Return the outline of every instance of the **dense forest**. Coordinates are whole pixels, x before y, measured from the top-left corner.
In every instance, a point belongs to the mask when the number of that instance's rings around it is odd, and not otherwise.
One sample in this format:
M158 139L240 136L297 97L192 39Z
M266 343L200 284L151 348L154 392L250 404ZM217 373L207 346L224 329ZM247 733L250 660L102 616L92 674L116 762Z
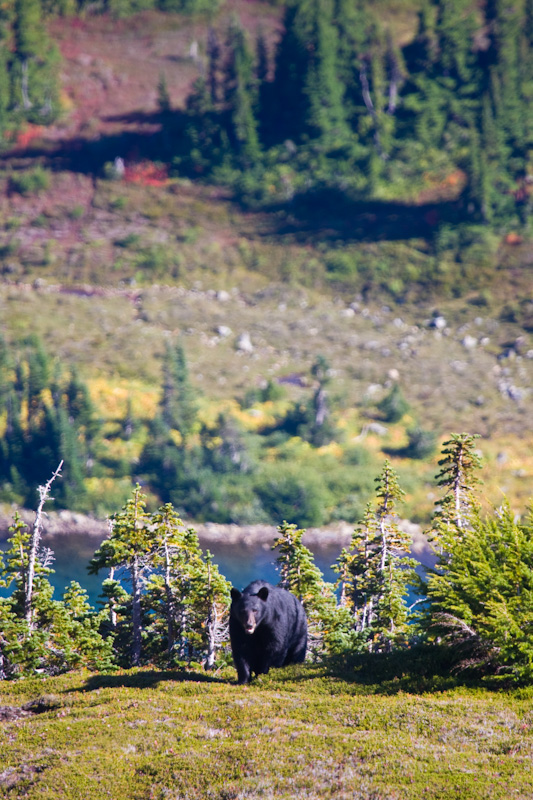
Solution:
M320 204L320 192L334 192L338 202L343 199L410 199L425 174L446 176L458 171L462 189L457 218L465 222L487 224L527 224L529 204L530 151L532 144L531 96L533 92L533 11L529 0L512 4L488 2L478 7L462 0L422 2L415 37L406 44L398 43L365 3L348 0L295 0L286 6L281 37L273 46L261 35L252 43L236 18L223 38L211 27L206 42L205 74L198 79L186 103L186 113L174 118L163 79L159 89L170 152L174 148L176 169L231 184L244 202L273 205L305 194ZM90 13L83 5L19 0L4 6L0 32L4 44L0 66L0 131L9 138L10 129L23 121L52 122L59 113L59 54L43 23L49 16ZM89 11L121 15L139 10L147 5L108 2ZM205 12L201 2L162 3L163 11ZM218 9L209 3L211 16Z
M425 172L448 174L460 169L464 180L460 213L464 221L480 223L528 221L528 159L532 141L531 96L533 84L533 13L530 4L485 3L481 9L465 1L423 3L414 40L401 48L381 27L365 3L324 0L304 0L288 4L283 21L284 32L271 57L261 36L253 48L236 22L221 43L213 32L208 39L206 76L199 80L187 103L191 121L184 163L197 172L211 172L216 179L231 181L246 201L272 204L301 195L313 195L315 205L325 201L320 192L332 192L352 198L408 199Z

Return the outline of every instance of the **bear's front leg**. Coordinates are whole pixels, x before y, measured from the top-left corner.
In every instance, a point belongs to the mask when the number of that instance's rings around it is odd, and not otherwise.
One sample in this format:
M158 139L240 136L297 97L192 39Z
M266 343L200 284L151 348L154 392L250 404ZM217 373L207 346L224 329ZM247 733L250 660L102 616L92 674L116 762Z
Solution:
M237 670L238 679L237 682L239 684L246 684L250 682L251 678L251 672L249 663L244 659L237 659L235 662L235 666Z

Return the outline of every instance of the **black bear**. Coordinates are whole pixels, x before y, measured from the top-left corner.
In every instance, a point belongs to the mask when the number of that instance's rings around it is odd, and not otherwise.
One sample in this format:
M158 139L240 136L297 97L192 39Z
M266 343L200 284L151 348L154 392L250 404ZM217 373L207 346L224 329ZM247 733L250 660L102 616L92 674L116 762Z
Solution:
M274 586L262 580L255 580L241 592L233 587L231 591L232 602L230 612L230 637L233 657L238 676L238 683L243 684L251 680L252 674L267 674L271 667L280 667L293 663L304 662L307 645L307 620L303 606L296 597L286 590Z

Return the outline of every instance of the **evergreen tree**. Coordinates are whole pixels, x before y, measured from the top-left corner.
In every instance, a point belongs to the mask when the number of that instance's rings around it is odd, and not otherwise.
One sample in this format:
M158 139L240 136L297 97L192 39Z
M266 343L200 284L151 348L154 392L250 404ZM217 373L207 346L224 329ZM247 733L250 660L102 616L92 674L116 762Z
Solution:
M187 441L193 430L197 419L197 410L196 393L190 382L189 373L184 350L180 342L175 344L167 344L165 359L163 367L163 394L160 405L162 422L170 429L178 431L183 441Z
M196 532L191 528L183 530L183 524L170 504L166 504L151 516L150 524L154 532L153 574L147 588L146 606L154 614L148 634L152 651L161 655L165 650L167 659L176 662L204 659L206 668L211 668L214 664L218 648L227 640L227 615L229 604L229 584L221 575L210 554L203 556Z
M35 604L41 605L39 595L43 592L48 595L49 589L49 583L46 577L53 572L51 568L52 558L49 551L40 547L39 539L33 538L34 550L34 556L31 555L32 545L32 534L17 510L14 515L12 524L9 529L8 549L6 551L3 572L2 585L10 591L10 606L20 619L25 619L27 626L28 637L32 631ZM33 558L33 563L30 569L30 562ZM29 614L25 611L29 607Z
M177 166L190 169L194 175L207 173L220 163L227 154L229 146L225 132L223 128L221 111L218 105L214 104L206 77L199 77L193 85L193 89L187 100L187 109L188 123L185 128L184 134L186 141L186 156L176 159Z
M390 465L387 461L380 475L376 480L376 504L368 504L362 523L355 529L349 549L342 552L336 566L342 608L349 610L349 615L343 612L341 620L344 626L350 626L347 631L337 624L333 639L346 643L355 650L388 651L407 642L409 615L406 603L407 586L414 581L414 569L416 562L408 556L411 545L411 537L401 530L396 519L396 505L403 495L396 476Z
M10 119L9 111L10 105L9 44L11 32L11 4L3 4L0 8L0 144L9 127Z
M429 148L443 148L455 154L462 145L479 106L479 99L481 91L481 74L474 50L474 36L476 25L473 6L466 0L438 0L434 19L429 5L424 7L419 17L419 28L415 43L406 49L405 54L410 80L406 89L406 105L408 110L414 111L414 126L418 140Z
M131 598L132 630L131 661L132 667L140 664L142 640L142 594L146 573L152 569L151 557L154 549L154 537L149 525L149 520L146 511L145 497L138 484L134 490L132 496L121 510L110 517L111 533L96 551L89 565L89 573L96 574L101 568L124 567L128 572L132 587Z
M247 42L244 30L234 21L229 27L226 46L228 51L228 57L225 65L223 81L224 100L228 122L227 130L230 143L241 166L247 168L253 166L260 158L260 149L258 133L258 125L254 113L256 107L257 87L254 71L253 57Z
M47 121L52 120L57 111L57 85L56 66L59 58L57 48L51 44L42 21L41 6L40 0L15 0L14 7L13 36L13 50L11 72L11 86L12 106L20 112L23 118Z
M522 9L516 5L511 5L501 0L493 0L486 5L486 14L491 44L485 54L484 62L494 110L495 121L502 132L507 144L511 150L514 159L524 157L525 135L524 121L528 115L524 113L521 86L522 67L520 63L521 51L521 31L524 20ZM526 55L526 59L531 59L531 54Z
M310 13L310 5L315 0L301 0L301 2L289 3L286 7L283 22L283 34L278 45L275 60L275 73L272 94L277 103L268 109L269 118L263 121L263 128L269 132L268 141L274 143L282 142L287 139L298 140L304 131L304 122L307 116L307 99L305 91L305 78L307 74L309 59L308 49L312 27L312 19Z
M316 139L324 138L338 142L346 138L348 131L343 104L344 86L339 80L338 67L338 34L332 18L333 6L332 0L314 0L310 9L312 24L310 35L309 59L304 85L304 92L307 102L307 110L305 124L311 138Z
M291 592L302 602L307 615L309 627L310 648L316 652L322 649L326 628L335 610L335 602L331 585L324 581L322 574L316 565L311 551L301 542L305 531L285 521L277 527L278 536L271 548L279 552L276 562L280 575L278 586Z
M451 434L450 438L443 443L442 456L438 463L441 469L436 478L438 486L446 487L444 496L437 504L437 509L432 528L432 538L445 550L454 538L461 537L469 525L471 516L478 513L479 505L475 495L475 487L479 482L476 472L481 468L481 460L475 450L475 441L478 436L463 433L461 434Z
M378 404L377 407L383 416L384 421L392 423L399 422L409 410L409 405L399 384L394 383L388 394L383 397Z
M76 583L71 584L60 601L53 600L53 588L48 580L53 560L52 551L41 546L41 531L43 506L48 496L53 479L58 475L59 469L45 487L41 487L41 501L37 510L35 523L31 533L16 511L11 528L5 559L0 559L0 585L9 591L8 598L0 598L0 679L23 674L41 673L54 674L82 666L92 669L106 669L112 666L111 640L105 643L99 632L100 618L89 605L86 592Z
M207 45L207 56L208 60L207 77L207 86L209 93L212 106L215 107L219 100L219 88L221 80L221 49L217 34L214 28L210 27L208 30Z
M395 115L398 98L398 89L401 79L401 73L399 63L400 57L393 47L391 42L375 24L370 34L366 51L360 60L359 84L366 114L360 117L358 129L360 139L369 149L368 173L370 190L375 191L384 168L384 164L390 157L393 146L395 130Z
M518 523L507 502L489 518L483 521L477 511L470 517L470 526L462 536L448 541L446 557L441 558L436 570L429 574L426 591L429 605L425 617L425 621L433 635L439 635L457 649L461 659L460 665L490 673L505 681L530 682L533 675L533 519L530 515L524 524Z

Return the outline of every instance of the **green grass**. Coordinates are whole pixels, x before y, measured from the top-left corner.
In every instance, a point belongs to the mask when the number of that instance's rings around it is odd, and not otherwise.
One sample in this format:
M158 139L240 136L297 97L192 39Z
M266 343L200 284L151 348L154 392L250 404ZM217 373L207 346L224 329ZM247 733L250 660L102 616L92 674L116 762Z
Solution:
M7 797L136 800L151 798L217 798L345 798L365 800L418 800L422 798L459 798L463 800L506 800L533 796L530 762L533 751L531 692L493 693L487 690L459 688L416 694L401 690L402 683L366 686L329 676L317 666L278 670L248 687L234 685L233 669L208 677L202 673L183 674L136 670L105 676L86 673L0 685L0 704L17 706L42 694L53 695L59 706L38 715L0 724L0 784Z

